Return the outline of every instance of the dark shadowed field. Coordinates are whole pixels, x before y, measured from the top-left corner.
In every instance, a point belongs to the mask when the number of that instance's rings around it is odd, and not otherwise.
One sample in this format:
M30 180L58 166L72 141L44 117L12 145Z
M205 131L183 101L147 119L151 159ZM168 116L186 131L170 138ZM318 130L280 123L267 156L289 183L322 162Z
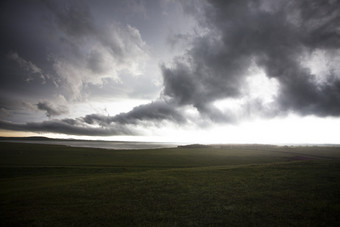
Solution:
M52 145L10 143L0 142L0 226L7 226L151 226L340 226L340 147L283 147L254 145L236 146L193 146L177 148L142 150L110 150L91 148L80 148Z

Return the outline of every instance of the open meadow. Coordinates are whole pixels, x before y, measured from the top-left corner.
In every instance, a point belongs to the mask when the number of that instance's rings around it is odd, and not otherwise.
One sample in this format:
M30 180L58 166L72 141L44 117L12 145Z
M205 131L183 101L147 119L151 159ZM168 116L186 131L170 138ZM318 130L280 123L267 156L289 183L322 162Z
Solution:
M258 145L189 146L185 147L142 150L113 150L90 148L80 148L64 146L0 142L0 226L86 226L90 225L109 226L340 226L340 147L286 147Z

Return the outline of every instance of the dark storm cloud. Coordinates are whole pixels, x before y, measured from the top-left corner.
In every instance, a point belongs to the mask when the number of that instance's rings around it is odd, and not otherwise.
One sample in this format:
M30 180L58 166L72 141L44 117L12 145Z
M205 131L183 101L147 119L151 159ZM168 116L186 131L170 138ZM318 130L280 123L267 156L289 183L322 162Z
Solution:
M322 1L312 0L314 1L299 1L296 3L301 11L300 13L301 21L308 31L306 41L306 43L312 47L317 47L330 49L335 48L339 48L340 42L339 38L340 16L340 9L339 7L340 3L338 0Z
M27 97L35 97L44 94L47 99L52 94L51 91L55 91L55 78L51 77L53 74L47 58L48 54L48 49L53 48L53 45L47 41L51 35L42 20L42 12L45 10L38 1L14 1L1 1L0 6L0 24L1 28L0 47L0 71L1 75L0 80L0 92L2 97L9 96L20 95Z
M59 28L68 35L76 39L76 43L74 40L69 40L74 47L74 50L78 48L78 41L83 41L87 38L92 38L98 41L109 50L111 54L121 61L123 61L129 56L128 50L133 51L133 43L124 43L123 39L127 39L124 41L135 41L139 42L140 37L132 26L127 26L127 28L121 27L112 17L109 23L102 21L96 21L89 8L88 2L76 1L57 1L43 1L47 7L53 14ZM102 57L99 52L94 50L90 54L88 62L91 69L95 69L94 72L98 71L98 65ZM114 8L114 3L112 6L108 1L109 6ZM114 36L110 33L113 32ZM103 4L103 1L99 3ZM128 47L132 45L132 48Z
M108 8L104 18L98 10L106 7L114 8L117 4L119 12L120 3L99 1L92 5L92 1L68 1L64 0L58 1L51 0L41 1L32 1L14 0L12 1L0 1L0 25L2 29L0 40L0 71L3 76L0 77L0 92L2 96L9 96L14 93L33 98L46 97L46 99L61 95L65 97L68 101L81 100L89 88L87 84L93 84L100 87L103 79L111 78L118 82L120 71L126 71L134 75L138 72L139 63L148 56L144 49L145 44L138 30L134 27L117 21L116 14L111 14ZM156 90L153 86L148 88ZM123 90L119 91L124 94Z
M83 118L84 122L89 123L87 124L92 124L96 123L102 125L108 125L112 123L112 122L117 123L122 125L129 124L138 124L144 122L160 122L165 120L178 123L185 123L185 118L177 111L173 105L166 103L162 101L157 101L149 104L141 105L132 109L132 110L126 113L121 113L112 117L105 116L96 114L88 115Z
M58 105L56 106L46 101L44 102L40 102L36 105L39 110L41 110L46 111L46 115L47 117L51 117L60 115L68 113L69 111L67 107L67 106L62 105Z
M192 36L180 35L174 36L175 40L168 41L176 45L176 39L185 39L185 43L190 42L184 55L175 58L172 65L162 63L163 89L160 99L151 103L136 107L129 112L111 116L92 114L82 118L44 121L45 122L20 124L0 121L0 128L12 130L60 133L82 135L112 135L135 134L129 129L139 125L148 126L165 121L181 124L189 121L179 110L188 106L196 108L200 118L207 119L217 122L228 122L235 121L233 114L221 111L214 106L214 102L223 99L240 99L248 95L245 90L250 67L254 64L265 72L266 76L278 82L278 93L271 105L264 109L260 101L252 99L243 108L256 109L257 112L266 111L268 116L292 112L303 115L340 116L340 76L331 66L321 82L317 80L318 76L302 63L302 55L310 56L317 51L335 55L340 54L340 0L321 1L317 0L286 1L282 0L273 1L267 0L208 0L183 3L184 11L193 15L202 27ZM102 79L99 74L105 72L112 62L107 65L104 61L106 52L115 59L115 63L118 68L128 62L125 70L142 55L144 43L137 29L112 22L111 27L94 20L91 9L84 4L75 1L69 2L46 1L31 12L37 12L44 5L48 9L46 16L48 25L50 25L54 42L49 46L47 30L35 28L34 32L41 32L42 39L38 39L32 35L32 31L24 30L18 19L13 20L17 26L10 27L8 21L4 22L7 33L3 36L1 49L8 61L16 62L24 71L43 76L48 81L47 75L59 74L60 80L71 87L70 91L81 89L83 85L97 82L88 77L95 75ZM62 113L47 103L39 103L38 108L45 111L49 117ZM16 79L19 74L13 65L2 64L2 73L12 73ZM53 50L54 61L48 63L46 50ZM24 37L26 33L29 41L21 43L22 39L15 38L15 34ZM27 16L31 24L37 21L37 17ZM93 41L96 45L91 51L86 49ZM11 80L14 88L15 80L8 77L0 82ZM82 67L91 71L90 75L86 74ZM57 72L56 63L60 64ZM45 45L38 44L39 40ZM39 87L37 82L34 87Z
M92 127L88 125L84 125L84 124L73 119L65 119L63 120L54 120L39 122L31 122L23 124L13 123L12 122L0 121L0 128L2 129L18 131L40 132L53 133L60 133L72 135L77 135L98 136L124 135L135 135L136 133L132 130L131 130L126 127L119 125L112 125L109 127Z
M24 59L19 56L18 53L14 52L11 52L6 56L10 59L18 63L19 67L21 68L28 73L29 77L27 77L26 81L29 81L35 79L31 76L33 76L37 75L42 81L42 83L46 83L47 76L43 73L42 69L41 69L31 62Z
M162 101L157 101L149 104L141 105L132 109L130 112L124 113L119 114L113 117L112 121L122 124L135 124L139 122L146 121L153 121L155 122L160 121L167 120L178 123L184 123L185 121L184 117L176 110L174 106L169 104Z
M86 3L79 1L74 1L70 4L65 1L42 1L47 7L50 11L54 13L56 22L63 31L68 34L75 37L82 37L88 35L92 35L96 31L95 27L93 23L93 19L89 9Z
M268 77L277 79L280 87L277 103L282 112L293 111L304 115L313 114L324 116L340 116L340 102L339 75L328 75L331 79L326 83L318 84L310 71L302 66L300 58L303 52L310 53L317 50L332 51L340 49L340 1L276 1L274 5L269 1L239 0L241 1L209 1L204 11L205 19L203 24L209 29L208 33L194 39L193 46L187 53L185 57L180 58L170 67L162 67L164 82L164 95L170 97L179 105L193 105L197 110L214 118L215 111L210 111L209 104L222 98L239 98L243 95L241 91L247 75L247 70L254 61L259 66L264 69ZM193 11L197 16L201 16L202 12Z
M21 131L42 132L65 133L63 134L78 135L107 136L118 135L134 135L139 134L128 126L143 123L149 125L166 120L168 121L180 123L185 123L185 119L170 105L162 101L159 101L148 104L139 106L126 113L122 113L112 117L95 114L85 116L84 118L72 119L52 120L40 122L31 122L24 124L13 123L13 122L0 121L0 128L10 130ZM55 115L60 113L56 113L50 108L49 104L43 103L38 104L39 109L46 110L50 115L54 114Z
M25 99L34 104L43 97L50 101L40 102L33 107L35 112L37 108L47 113L47 117L51 118L68 112L68 108L57 102L51 101L59 97L65 98L65 105L69 101L80 100L86 95L96 96L94 87L100 90L102 81L114 81L119 71L123 71L131 77L133 82L129 84L125 76L120 82L125 82L120 87L115 83L114 91L108 91L111 96L119 93L136 94L140 97L157 89L150 81L145 82L135 78L138 68L139 61L147 57L147 53L143 49L145 45L138 29L128 24L120 23L108 8L115 8L116 15L119 10L114 6L122 4L109 1L99 1L98 6L90 8L90 1L26 1L15 0L0 2L0 24L3 30L0 39L1 61L0 70L2 75L0 79L0 91L1 97L7 100ZM158 122L164 119L179 120L180 116L176 111L165 105L158 103L151 103L149 113L146 107L139 107L128 113L122 114L108 124L101 123L96 125L90 125L80 119L50 120L39 123L31 123L21 124L4 121L6 119L15 122L31 121L32 117L24 117L22 112L8 108L8 103L3 102L7 105L1 105L1 128L15 130L64 133L68 134L103 135L132 134L131 130L127 129L123 124L134 124L138 121L150 120L154 117ZM98 9L105 9L107 14L103 18ZM15 113L15 118L9 117L11 113ZM28 115L32 112L25 111ZM122 88L127 88L125 92Z

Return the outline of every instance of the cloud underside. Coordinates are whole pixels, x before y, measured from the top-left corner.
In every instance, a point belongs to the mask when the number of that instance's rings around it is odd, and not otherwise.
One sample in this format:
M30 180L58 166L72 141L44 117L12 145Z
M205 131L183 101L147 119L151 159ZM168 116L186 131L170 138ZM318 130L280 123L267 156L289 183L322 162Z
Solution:
M177 59L172 67L163 67L164 87L164 94L170 97L179 105L193 105L201 112L211 111L208 106L214 101L225 98L238 98L244 95L242 90L249 67L254 63L264 71L267 77L276 79L280 85L276 100L277 112L284 112L291 111L304 115L313 114L321 116L338 116L340 112L340 75L330 67L322 83L316 80L317 75L313 74L310 69L303 66L301 59L301 53L311 53L321 50L330 54L335 53L339 54L340 40L340 1L323 2L317 1L276 1L276 5L265 5L271 2L259 1L210 1L204 15L206 26L211 30L208 34L194 39L193 48L189 50L187 55Z
M321 52L330 57L340 54L340 1L312 1L308 0L302 1L267 1L246 0L230 1L213 1L202 3L202 10L189 12L201 22L204 32L191 39L191 45L185 54L174 59L171 65L162 65L161 70L163 78L163 90L160 98L154 102L136 107L129 112L111 116L106 116L95 114L75 119L52 120L35 123L18 124L0 121L0 128L11 130L60 133L78 135L134 135L139 133L134 127L140 125L146 126L163 122L170 122L176 124L185 124L196 120L189 117L181 110L188 107L195 109L199 114L199 118L203 118L210 122L232 122L239 118L230 110L222 110L213 105L216 101L225 99L240 100L247 96L246 84L249 77L249 69L254 65L263 71L268 79L274 79L278 84L278 90L274 100L268 103L250 97L242 104L242 108L247 107L247 111L241 111L242 116L247 117L245 113L251 111L264 116L275 116L293 112L301 115L334 116L338 117L340 113L340 75L331 61L328 65L328 70L321 75L323 80L304 64L302 59L303 55L310 56L314 53ZM94 50L88 59L90 68L95 73L101 73L100 57ZM93 25L85 27L78 26L71 31L69 27L64 27L65 31L76 37L80 34L87 34L94 30ZM39 103L38 108L45 111L49 117L59 115L67 110L56 110L45 103ZM112 44L100 37L101 46L113 48ZM64 24L67 15L57 15L60 24ZM139 34L129 29L129 34L135 34L135 39L142 44Z
M5 56L0 56L3 65L0 67L1 73L6 75L0 79L2 83L11 86L20 93L20 81L24 78L25 83L21 85L25 89L40 91L45 95L49 90L51 94L62 94L69 102L86 100L87 93L91 92L91 86L99 87L103 86L105 82L109 81L114 85L121 85L122 78L119 76L123 73L133 77L141 74L144 64L149 58L148 47L142 39L138 29L130 25L121 24L113 19L108 23L96 18L90 7L89 2L69 1L56 1L50 0L38 1L33 4L24 1L19 0L3 3L4 19L0 23L5 30L0 41ZM16 82L9 75L16 76ZM22 13L22 17L17 17L18 13ZM42 85L48 89L44 90Z
M42 102L40 102L36 105L39 110L46 111L46 115L47 117L51 117L60 115L68 113L69 111L67 107L68 106L60 105L56 106L46 101Z
M87 115L87 116L75 119L70 119L52 120L41 122L34 122L22 124L0 121L0 128L9 130L20 131L45 132L60 133L65 134L76 135L99 136L122 135L138 135L141 133L132 127L147 122L160 123L165 120L178 123L185 123L186 120L183 117L173 106L161 101L158 101L136 107L131 111L127 113L122 113L112 117L96 114Z

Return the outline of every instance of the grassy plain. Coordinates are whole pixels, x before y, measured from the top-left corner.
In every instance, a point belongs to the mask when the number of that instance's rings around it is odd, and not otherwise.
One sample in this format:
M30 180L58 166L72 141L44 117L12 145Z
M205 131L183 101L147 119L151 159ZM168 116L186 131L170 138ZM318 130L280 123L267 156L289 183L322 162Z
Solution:
M10 143L0 142L0 226L175 226L340 226L340 147L287 147L265 146L227 146L180 148L145 150L111 150L88 148L80 148L52 145Z

